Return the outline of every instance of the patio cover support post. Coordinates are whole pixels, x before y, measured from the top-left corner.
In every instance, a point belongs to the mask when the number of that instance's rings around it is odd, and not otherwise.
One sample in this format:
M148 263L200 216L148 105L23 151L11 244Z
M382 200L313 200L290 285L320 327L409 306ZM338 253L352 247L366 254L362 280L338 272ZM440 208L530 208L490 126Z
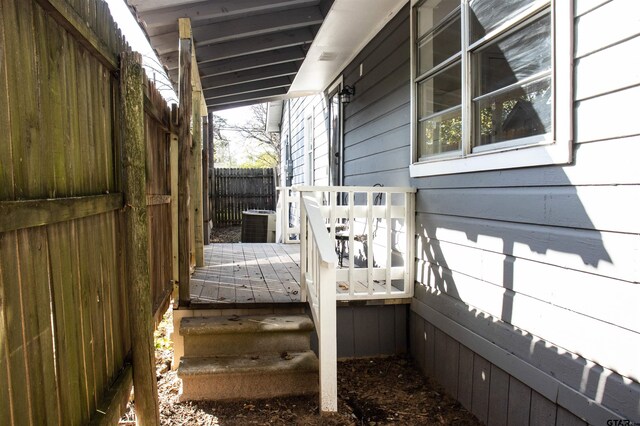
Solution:
M215 138L215 134L213 113L209 111L208 116L209 125L208 127L210 144L209 147L209 190L209 207L210 205L209 214L209 218L211 222L213 228L215 225L215 213L216 215L215 194L215 144L214 146Z
M209 145L211 142L210 137L208 115L203 118L203 132L202 167L202 194L203 228L204 245L209 245L209 200L208 195L209 177Z
M190 303L190 220L190 183L189 179L191 158L191 147L192 143L191 134L192 102L191 71L191 53L192 45L190 20L186 18L179 18L179 57L180 61L179 68L180 75L179 84L179 138L178 171L178 248L179 278L179 307L188 307Z
M126 275L130 292L129 303L133 366L133 378L136 401L136 414L141 425L159 425L159 407L155 366L155 357L153 341L153 319L148 254L148 224L146 200L146 150L144 112L142 58L139 53L123 52L121 59L121 77L120 86L124 129L123 160L125 209L124 207L125 227Z
M192 84L193 92L192 97L193 103L192 112L193 116L192 120L193 126L191 159L191 185L193 205L194 239L195 265L199 267L204 266L203 208L202 203L202 188L203 184L202 163L202 148L203 146L201 104L202 92L199 88L194 73L196 69L195 59L192 55Z

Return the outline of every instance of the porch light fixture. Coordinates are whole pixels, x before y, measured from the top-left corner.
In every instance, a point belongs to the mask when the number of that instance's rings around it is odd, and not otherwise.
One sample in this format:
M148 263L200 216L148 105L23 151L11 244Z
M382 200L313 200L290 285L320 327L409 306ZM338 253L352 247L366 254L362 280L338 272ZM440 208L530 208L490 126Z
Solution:
M342 104L347 104L351 102L352 98L355 94L355 88L354 86L350 86L346 85L339 93L340 100Z

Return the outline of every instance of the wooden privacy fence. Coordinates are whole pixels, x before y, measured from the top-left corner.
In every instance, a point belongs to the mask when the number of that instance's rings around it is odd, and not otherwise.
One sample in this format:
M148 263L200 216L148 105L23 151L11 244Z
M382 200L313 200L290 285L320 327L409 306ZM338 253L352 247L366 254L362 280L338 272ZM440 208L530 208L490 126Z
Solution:
M172 240L170 144L175 142L169 110L152 86L145 80L138 55L131 54L102 0L0 0L0 227L0 424L115 424L128 397L132 382L136 384L136 412L144 424L158 424L152 333L154 313L157 317L166 305L171 288Z
M151 281L151 297L154 316L157 323L168 307L173 288L172 281L177 280L177 257L176 248L177 238L172 225L177 219L177 207L172 201L172 192L175 196L177 189L177 140L171 118L171 112L163 98L145 76L144 81L145 140L146 144L146 164L147 176L146 183L149 251L149 270Z
M274 169L214 168L212 193L213 203L213 217L214 226L223 226L238 225L242 223L242 212L246 210L275 210L276 204L275 181Z

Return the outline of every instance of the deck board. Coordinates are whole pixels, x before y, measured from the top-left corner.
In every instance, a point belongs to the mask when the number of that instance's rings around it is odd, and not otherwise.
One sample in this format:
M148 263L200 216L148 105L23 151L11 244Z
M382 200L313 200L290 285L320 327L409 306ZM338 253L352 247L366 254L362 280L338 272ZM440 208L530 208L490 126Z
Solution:
M265 244L222 243L207 245L204 249L205 266L196 268L191 280L191 295L192 303L248 304L271 303L291 303L300 301L300 293L299 278L300 274L299 245Z

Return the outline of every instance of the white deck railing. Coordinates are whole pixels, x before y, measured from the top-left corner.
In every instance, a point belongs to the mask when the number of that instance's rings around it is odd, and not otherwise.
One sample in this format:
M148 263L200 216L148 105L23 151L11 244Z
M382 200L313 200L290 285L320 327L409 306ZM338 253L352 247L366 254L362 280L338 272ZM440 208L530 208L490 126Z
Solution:
M319 205L313 198L306 196L301 199L300 223L301 263L301 300L309 303L317 332L319 348L318 353L320 368L319 374L320 380L320 408L322 412L337 412L337 353L336 294L335 290L337 257L326 229L324 220L321 215Z
M276 224L276 241L287 244L290 243L299 243L300 225L300 198L298 193L294 187L277 187L278 193Z
M301 290L301 301L309 303L318 336L320 369L320 408L322 412L337 412L337 341L336 300L400 298L409 298L413 296L413 242L415 209L414 205L415 189L394 187L298 187L281 189L279 217L286 221L287 227L282 234L293 235L297 231L296 239L300 242ZM295 228L295 212L292 191L300 192L296 204L299 208L299 228Z
M299 192L301 197L310 197L316 200L325 226L323 230L329 235L329 240L339 257L335 284L337 300L360 300L409 298L413 296L415 189L404 187L300 187L294 188Z

